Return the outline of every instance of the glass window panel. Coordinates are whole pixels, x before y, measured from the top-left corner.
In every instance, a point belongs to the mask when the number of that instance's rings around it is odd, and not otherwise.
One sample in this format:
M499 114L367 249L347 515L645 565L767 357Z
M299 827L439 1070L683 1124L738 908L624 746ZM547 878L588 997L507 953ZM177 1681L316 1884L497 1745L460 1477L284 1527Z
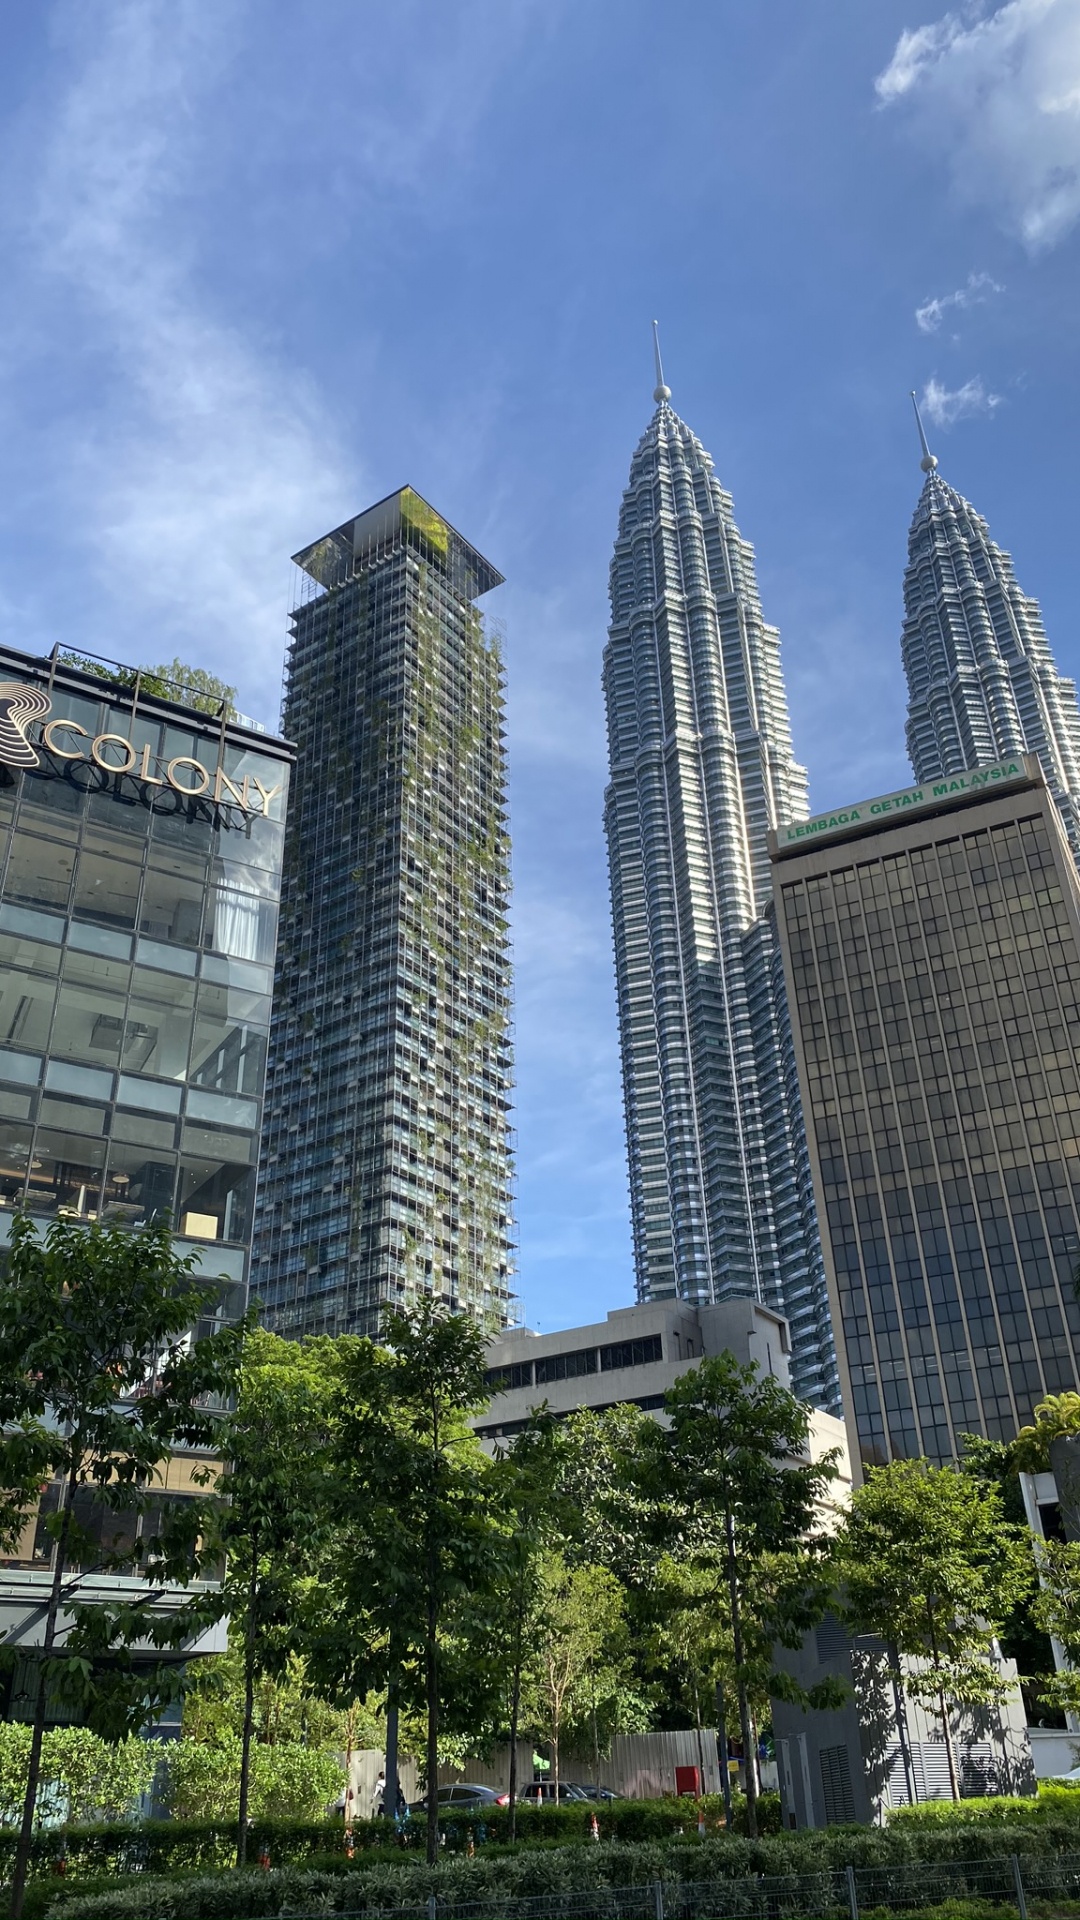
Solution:
M115 928L72 922L68 930L68 944L91 953L113 956L129 961L131 953L131 937Z
M274 958L276 927L276 905L272 902L239 890L218 885L213 891L212 930L208 927L206 944L227 955L249 962L270 964Z
M88 800L82 838L84 847L91 844L96 852L140 861L149 836L150 818L141 783L134 772L131 777L117 785L111 781L102 791L91 794ZM110 744L108 751L119 755L119 745Z
M86 799L84 784L87 769L81 765L78 779L72 771L73 763L50 764L46 757L40 770L28 770L24 775L17 820L32 829L38 827L57 832L64 826L69 830L82 813ZM72 745L89 746L76 737Z
M0 1048L0 1079L36 1086L41 1073L42 1061L40 1056L20 1053Z
M112 1115L111 1136L113 1141L140 1145L145 1148L173 1149L176 1144L176 1120L151 1118L147 1113L127 1113L118 1108Z
M63 912L68 910L72 874L75 855L74 846L34 833L17 832L12 836L10 852L4 883L4 898L9 901L51 907Z
M192 862L176 862L169 871L152 867L146 875L139 931L151 938L176 942L196 948L200 942L205 877L194 871Z
M136 960L147 966L185 975L195 975L197 963L197 955L182 948L172 947L163 942L140 938L136 944Z
M0 929L7 933L21 935L33 940L56 944L62 942L65 922L57 915L6 905L0 908Z
M110 1072L53 1059L46 1064L45 1087L51 1091L71 1093L93 1099L112 1100L113 1078Z
M74 903L75 911L101 921L113 927L132 931L136 922L142 868L133 861L109 857L84 844L80 852Z
M162 1081L144 1080L130 1074L120 1074L117 1095L118 1103L132 1107L148 1109L152 1111L178 1114L181 1100L181 1087Z
M136 965L133 973L123 1065L130 1072L177 1080L186 1077L194 1014L195 981Z
M0 970L0 1045L41 1052L46 1051L57 987L55 962L60 955L39 949L32 966Z
M54 1214L61 1212L83 1215L96 1214L105 1150L105 1142L65 1131L39 1128L35 1139L27 1186L27 1205L36 1213Z
M176 1156L160 1149L148 1141L127 1143L118 1140L115 1135L109 1144L108 1166L102 1202L103 1215L106 1219L135 1220L151 1218L162 1212L172 1211L176 1176Z
M49 720L61 718L73 720L85 728L91 737L102 730L109 708L103 709L100 700L54 686L52 693L52 704Z
M156 796L153 808L151 852L160 865L178 857L189 863L201 857L203 877L215 837L212 811L204 808L205 818L197 810L195 818L189 818L190 805L169 787Z
M273 985L273 973L271 967L264 967L207 953L203 958L201 968L203 979L249 989L254 992L269 995Z
M161 758L167 763L174 758L195 759L210 773L211 781L218 762L218 750L219 744L217 736L212 738L172 726L166 726ZM197 785L197 778L194 768L182 767L178 776L185 785Z
M0 1123L0 1201L7 1205L18 1200L23 1191L30 1157L32 1131L29 1125L14 1123Z
M10 1119L28 1120L34 1099L32 1093L19 1091L8 1087L0 1086L0 1116Z
M51 1049L53 1053L102 1067L120 1065L120 1049L123 1036L130 966L109 957L90 956L69 948L65 955L63 972L52 1032Z
M249 1234L254 1186L254 1167L213 1157L185 1155L181 1161L177 1224L179 1232L197 1239L245 1240Z
M218 1126L255 1127L259 1118L256 1100L204 1092L191 1087L188 1094L186 1112L191 1119L202 1120Z
M265 996L228 988L203 980L199 989L190 1076L191 1083L218 1092L260 1094L265 1059L270 1000Z
M220 856L227 861L237 860L252 866L278 873L281 867L284 828L279 819L266 818L261 815L242 815L234 808L227 815L229 826L220 826L217 837L217 846ZM253 792L252 797L257 801L259 796Z
M97 1138L103 1137L106 1121L106 1108L45 1095L40 1102L39 1113L39 1125L57 1127L77 1133L87 1133Z

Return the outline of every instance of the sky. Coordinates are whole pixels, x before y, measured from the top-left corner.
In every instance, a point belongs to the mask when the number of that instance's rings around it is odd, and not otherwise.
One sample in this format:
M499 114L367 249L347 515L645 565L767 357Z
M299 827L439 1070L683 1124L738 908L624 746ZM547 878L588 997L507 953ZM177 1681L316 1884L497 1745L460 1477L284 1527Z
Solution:
M631 454L652 413L651 319L658 318L672 403L709 449L757 557L765 618L780 625L795 740L817 810L907 784L899 635L907 527L922 479L908 390L918 390L944 477L977 505L1043 609L1059 667L1077 672L1078 248L1080 244L1080 0L712 0L181 0L42 0L4 13L0 173L0 630L12 645L45 653L57 642L132 663L182 658L236 684L242 709L275 725L296 549L404 483L414 485L507 576L484 606L506 629L514 860L519 1286L528 1323L546 1331L595 1318L634 1299L602 815L605 751L600 681L610 552Z

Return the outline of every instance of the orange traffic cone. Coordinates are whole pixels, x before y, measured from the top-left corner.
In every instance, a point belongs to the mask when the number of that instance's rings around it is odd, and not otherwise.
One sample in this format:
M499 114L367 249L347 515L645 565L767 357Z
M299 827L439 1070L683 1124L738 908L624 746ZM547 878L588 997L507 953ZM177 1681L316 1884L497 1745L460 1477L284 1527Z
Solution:
M260 1851L258 1858L259 1867L263 1870L269 1870L270 1864L270 1854L268 1846L264 1845Z
M594 1842L598 1842L600 1838L600 1834L596 1812L592 1812L590 1827L591 1838Z

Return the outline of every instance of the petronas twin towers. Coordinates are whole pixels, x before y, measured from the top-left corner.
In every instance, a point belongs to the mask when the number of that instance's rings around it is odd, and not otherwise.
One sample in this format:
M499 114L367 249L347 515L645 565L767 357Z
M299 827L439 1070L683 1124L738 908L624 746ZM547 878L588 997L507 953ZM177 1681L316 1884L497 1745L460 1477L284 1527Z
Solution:
M752 554L705 448L673 411L657 358L656 411L632 458L611 568L611 624L604 662L610 765L606 813L637 1290L640 1300L680 1296L701 1304L750 1293L789 1319L793 1386L802 1397L839 1413L837 1369L783 980L770 899L769 829L809 815L807 774L794 757L777 630L763 619ZM1074 685L1055 671L1036 602L1025 597L979 514L940 478L923 439L925 485L912 522L904 590L903 654L910 692L908 746L918 781L990 764L1021 750L1038 754L1074 850L1080 858L1080 718Z

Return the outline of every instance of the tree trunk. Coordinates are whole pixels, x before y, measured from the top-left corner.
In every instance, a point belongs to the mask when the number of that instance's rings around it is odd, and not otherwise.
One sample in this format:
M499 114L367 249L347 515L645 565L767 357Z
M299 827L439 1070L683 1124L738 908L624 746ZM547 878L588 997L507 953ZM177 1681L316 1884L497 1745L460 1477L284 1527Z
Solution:
M560 1717L558 1711L553 1715L552 1724L551 1750L552 1762L552 1772L554 1791L554 1804L559 1804L559 1787L560 1781L559 1764L559 1747Z
M438 1703L437 1620L433 1582L429 1589L425 1659L427 1706L427 1841L426 1854L428 1865L437 1863L439 1842L438 1821Z
M906 1711L902 1690L902 1675L898 1647L895 1642L889 1644L888 1657L892 1683L897 1732L901 1752L909 1803L913 1805L917 1803L918 1797L911 1754Z
M718 1681L716 1685L717 1738L718 1757L720 1762L721 1788L724 1803L726 1831L731 1832L733 1815L728 1754L727 1718L725 1693L723 1683Z
M384 1777L385 1781L383 1811L396 1821L399 1784L399 1711L397 1701L398 1673L395 1666L391 1671L387 1692L386 1736Z
M523 1659L524 1601L524 1586L523 1581L519 1591L516 1613L511 1687L509 1775L508 1780L509 1806L508 1837L511 1844L516 1840L516 1808L518 1755L517 1750L520 1713L521 1683Z
M600 1760L598 1726L598 1720L595 1703L592 1710L594 1773L594 1783L599 1789L600 1781Z
M256 1641L256 1615L259 1560L257 1544L253 1541L248 1586L244 1652L244 1710L240 1775L236 1858L238 1869L246 1864L251 1746L254 1715L254 1692Z
M21 1825L15 1856L10 1903L11 1920L21 1920L31 1853L40 1773L42 1747L47 1709L46 1665L54 1645L66 1563L73 1502L77 1481L77 1466L73 1464L66 1483L63 1520L57 1545L38 1674L38 1691L35 1706Z
M693 1678L693 1690L699 1778L699 1794L703 1794L705 1790L705 1769L703 1736L698 1679L695 1674Z
M955 1804L961 1797L955 1751L946 1696L943 1686L938 1693L939 1710L946 1752L952 1798ZM934 1666L940 1671L940 1665L932 1606L928 1603L927 1607L928 1623L928 1634Z
M729 1594L732 1619L733 1647L736 1671L740 1733L744 1751L744 1767L746 1791L747 1836L757 1839L757 1790L755 1757L752 1750L752 1733L747 1689L743 1664L743 1650L733 1518L729 1511L724 1517Z

